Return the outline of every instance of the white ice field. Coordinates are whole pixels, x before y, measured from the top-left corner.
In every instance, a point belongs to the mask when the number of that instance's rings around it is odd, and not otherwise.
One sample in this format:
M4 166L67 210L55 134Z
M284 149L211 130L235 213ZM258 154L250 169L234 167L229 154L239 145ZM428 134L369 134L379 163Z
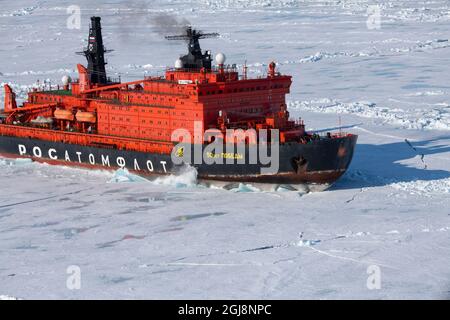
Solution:
M450 5L449 1L383 0L314 1L300 0L168 0L136 1L114 0L90 1L84 0L0 1L0 84L10 83L22 100L38 80L57 84L65 73L75 77L75 63L86 62L76 54L86 43L90 15L102 16L105 47L116 50L108 56L108 71L111 76L121 75L123 81L138 79L147 74L159 74L186 50L183 44L164 40L160 16L185 19L202 30L221 33L220 39L202 41L203 49L226 53L229 62L242 65L246 60L254 77L263 74L270 60L276 60L281 71L295 77L288 105L292 116L304 118L309 130L325 132L339 126L339 116L344 130L360 135L354 160L348 173L328 191L316 193L280 192L262 192L246 184L232 191L196 185L195 172L189 170L182 176L149 181L121 172L91 171L11 160L0 160L0 299L83 299L87 298L160 299L338 299L450 298ZM81 29L67 29L68 7L74 5L81 8ZM374 8L380 10L380 25L374 17ZM81 272L79 282L72 280L77 270Z

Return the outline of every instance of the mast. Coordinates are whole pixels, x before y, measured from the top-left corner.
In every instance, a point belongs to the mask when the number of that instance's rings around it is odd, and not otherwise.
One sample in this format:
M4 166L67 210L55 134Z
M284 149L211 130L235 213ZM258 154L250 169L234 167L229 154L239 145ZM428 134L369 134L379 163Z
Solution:
M101 17L91 17L91 22L88 41L88 46L83 52L79 53L85 56L88 62L88 68L87 68L91 84L107 84L108 82L105 66L106 65L105 58L105 53L110 52L112 50L107 51L104 47L103 43L101 23Z

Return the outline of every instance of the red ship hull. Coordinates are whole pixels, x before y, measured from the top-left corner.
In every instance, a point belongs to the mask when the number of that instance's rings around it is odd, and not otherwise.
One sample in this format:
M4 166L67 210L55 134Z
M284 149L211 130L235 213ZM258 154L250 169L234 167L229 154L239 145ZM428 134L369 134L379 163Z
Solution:
M199 180L227 182L260 183L280 185L316 184L331 185L345 173L352 159L357 137L358 136L350 135L339 139L324 139L304 145L300 144L285 144L280 146L279 153L279 171L275 174L261 174L262 165L256 164L238 164L236 159L234 164L193 164L197 171ZM185 168L173 163L170 154L153 152L143 152L132 150L119 149L114 147L101 147L99 143L89 146L67 142L43 140L29 137L22 138L4 135L0 135L0 155L13 158L29 158L35 161L58 165L65 165L89 168L98 168L108 170L114 170L124 168L142 175L162 175L177 174ZM302 171L297 167L294 159L300 155L308 161L307 165ZM243 158L248 158L249 149L247 147ZM0 133L6 126L0 125Z

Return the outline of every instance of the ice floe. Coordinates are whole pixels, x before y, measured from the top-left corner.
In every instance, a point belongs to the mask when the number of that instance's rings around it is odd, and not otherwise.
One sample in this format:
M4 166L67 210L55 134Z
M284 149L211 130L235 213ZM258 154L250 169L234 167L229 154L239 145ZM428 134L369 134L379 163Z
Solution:
M148 182L148 180L142 177L135 174L130 173L128 169L118 169L114 174L112 178L109 181L109 183L124 183L143 182Z
M437 107L426 109L403 109L393 106L385 107L377 106L375 103L367 101L361 101L345 103L332 99L324 98L307 101L293 101L288 104L289 108L295 110L326 113L345 114L351 114L366 118L379 119L384 124L388 124L407 129L430 130L450 130L450 106Z
M427 197L437 196L450 193L450 178L445 179L429 180L419 180L407 182L399 182L390 184L391 187L395 189L407 192L411 194L419 195Z
M193 187L198 186L197 177L198 173L196 169L190 166L186 166L181 169L178 174L159 177L152 181L155 184L163 185L174 186L178 188Z

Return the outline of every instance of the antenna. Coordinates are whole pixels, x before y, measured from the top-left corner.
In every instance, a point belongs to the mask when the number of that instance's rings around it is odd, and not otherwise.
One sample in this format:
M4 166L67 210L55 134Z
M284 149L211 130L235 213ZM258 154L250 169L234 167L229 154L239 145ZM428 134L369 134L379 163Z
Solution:
M210 70L212 61L211 54L208 50L205 54L203 54L199 43L199 39L215 38L219 37L219 33L204 33L201 31L194 29L189 25L185 30L185 34L179 35L166 36L165 38L168 40L185 40L188 44L188 54L180 59L183 63L183 67L187 69L197 69L204 68Z
M247 72L248 74L247 60L245 60L243 68L243 72L244 80L247 80L248 75Z
M191 26L187 26L189 27L186 27L186 34L182 35L178 35L168 36L164 37L168 40L190 40L188 41L195 39L199 40L200 39L212 38L216 38L220 36L218 33L204 33L195 29L194 30Z

